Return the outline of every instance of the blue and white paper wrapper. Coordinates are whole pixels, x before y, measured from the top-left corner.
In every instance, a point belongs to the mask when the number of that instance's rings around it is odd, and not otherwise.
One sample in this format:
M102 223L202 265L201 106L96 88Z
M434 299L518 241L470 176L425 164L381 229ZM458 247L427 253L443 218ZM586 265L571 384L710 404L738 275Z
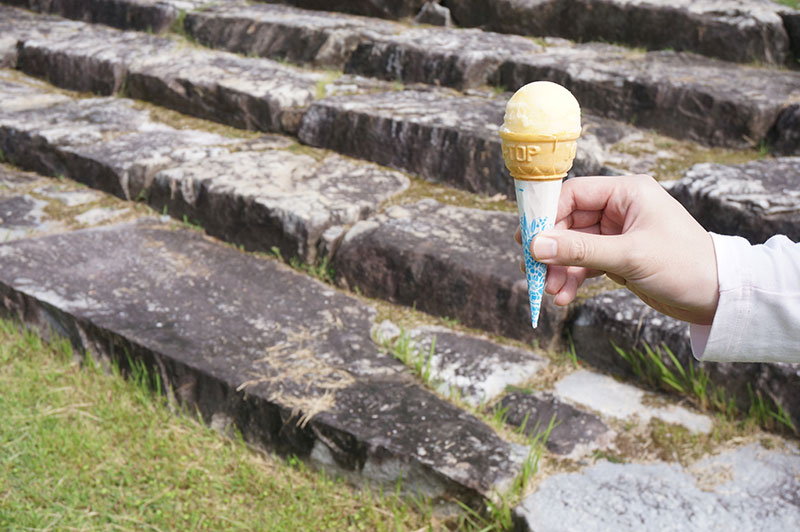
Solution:
M533 181L515 179L515 190L522 236L524 258L531 314L531 321L533 329L537 327L541 306L547 270L547 266L534 260L531 253L531 242L535 235L544 230L553 228L556 219L559 197L562 183L561 179Z

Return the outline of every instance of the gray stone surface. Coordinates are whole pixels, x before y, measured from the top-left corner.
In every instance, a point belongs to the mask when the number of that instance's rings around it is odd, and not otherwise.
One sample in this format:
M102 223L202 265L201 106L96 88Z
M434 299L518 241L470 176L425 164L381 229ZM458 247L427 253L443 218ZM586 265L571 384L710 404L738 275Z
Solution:
M244 129L272 132L296 133L304 109L314 100L318 85L325 82L325 74L303 71L265 59L243 57L230 53L185 48L178 53L132 65L126 91L131 97L146 100L181 112Z
M268 131L296 131L303 109L315 98L318 85L327 82L325 74L298 70L266 59L246 58L234 54L186 47L173 40L134 32L124 32L100 26L82 25L69 34L43 39L26 39L20 47L17 62L18 68L28 74L43 78L60 87L111 95L124 89L126 95L145 100L196 116L213 120L241 128Z
M730 61L748 62L755 61L784 65L789 55L789 39L780 15L781 5L765 0L679 0L668 2L654 2L640 0L448 0L448 5L456 23L462 26L476 26L495 31L527 35L563 37L579 41L597 40L658 49L688 50Z
M313 103L305 115L298 135L302 142L411 172L433 181L440 181L469 191L490 194L501 193L514 198L513 183L503 162L498 130L503 118L506 100L457 95L448 91L407 90L354 96L329 98ZM573 168L574 175L593 175L599 172L601 165L595 152L583 148L591 142L589 134L579 141L578 155Z
M146 222L0 245L0 315L21 318L26 324L50 329L70 338L81 353L84 349L103 360L113 359L125 370L130 359L140 361L160 376L162 384L190 411L197 411L206 422L222 427L231 424L252 444L329 465L368 480L385 481L393 486L401 474L405 488L435 497L452 495L472 503L507 485L517 473L524 451L500 439L491 428L419 386L400 363L382 352L369 336L376 311L357 300L295 272L276 261L251 256L207 239L196 232Z
M781 532L800 528L800 499L796 496L800 485L800 457L795 449L766 449L758 445L750 445L701 460L686 468L661 462L650 464L616 464L601 462L582 471L549 477L515 511L517 530L542 532L567 531L627 532L645 529L655 531L710 530L733 530L745 532Z
M58 181L20 170L0 162L0 243L26 238L30 238L68 231L77 227L98 225L114 220L136 218L136 213L123 206L122 202L114 202L99 192L80 188L67 181ZM104 214L103 218L87 215L93 211ZM102 203L106 207L98 207Z
M544 79L560 83L572 91L584 109L608 117L635 123L639 127L650 127L672 136L714 146L741 147L754 146L766 137L782 110L800 98L800 72L734 64L670 51L642 53L610 45L585 44L572 46L551 46L543 54L530 54L510 59L501 66L496 83L513 90L531 81Z
M286 0L287 3L306 9L313 9L329 11L338 11L360 15L397 19L416 15L426 0ZM266 0L272 3L276 0Z
M792 53L795 59L800 59L800 11L796 10L786 9L780 13L783 20L790 42Z
M148 193L148 203L158 211L165 207L173 217L199 223L209 233L252 250L269 251L276 246L287 260L296 257L307 263L314 263L322 234L332 226L351 225L373 213L383 201L405 190L410 182L404 175L366 163L355 161L333 154L318 153L300 154L282 149L268 149L218 154L211 158L189 162L158 172Z
M170 39L134 32L124 32L110 28L78 23L74 23L73 31L39 38L23 39L19 48L17 68L28 74L44 79L57 86L73 90L92 92L104 95L116 94L123 88L131 64L143 58L153 60L159 56L173 57L179 45Z
M800 155L800 104L793 104L782 111L777 120L768 138L769 147L775 154L782 155Z
M68 102L72 100L69 96L54 91L51 86L39 80L22 75L14 71L0 70L0 116L15 112L47 107L57 104Z
M476 407L491 402L503 393L508 386L519 385L532 378L549 363L546 360L526 349L500 345L486 339L460 333L456 333L442 327L429 326L412 329L409 333L417 355L423 357L429 365L433 381L439 391L445 395L455 393L468 404Z
M507 57L542 52L543 47L525 38L498 34L479 30L432 28L414 28L392 35L375 36L360 43L347 61L346 72L405 82L418 82L464 89L486 84Z
M27 194L19 193L9 193L4 178L5 169L0 166L0 242L7 242L34 235L45 233L52 229L53 223L46 220L43 208L48 204Z
M501 408L507 408L506 423L522 429L524 433L531 437L546 433L552 421L553 425L546 442L547 449L558 455L568 455L576 458L594 450L608 447L615 434L595 415L579 409L562 401L551 393L532 393L512 392L502 398L499 404Z
M435 1L428 0L422 7L417 15L414 19L415 23L449 27L452 27L452 17L449 9Z
M167 30L179 16L181 10L197 9L205 4L206 0L81 0L15 0L10 3L36 11L57 14L67 18L108 25L123 29L133 29L141 31L160 32Z
M416 308L433 314L457 319L465 325L523 340L537 339L543 347L559 339L566 310L555 306L550 298L546 296L538 329L531 328L526 282L519 269L521 251L511 237L518 223L516 215L443 205L433 200L424 200L415 204L391 207L380 215L358 223L346 234L334 257L333 265L338 281L371 297L377 297Z
M648 397L643 390L632 384L620 382L611 377L586 370L578 370L555 382L555 390L560 398L593 410L605 416L628 422L636 420L646 425L653 418L657 418L667 423L680 425L693 432L709 434L713 427L713 421L709 416L691 411L686 408L673 404L654 406L653 397Z
M753 243L762 243L775 234L784 234L794 241L800 240L800 191L797 186L800 181L800 156L774 159L766 159L741 165L697 164L684 174L684 178L670 186L669 190L705 228L716 233L738 235L747 238Z
M388 35L401 31L403 27L394 23L326 12L308 11L284 5L260 4L249 5L243 2L227 2L223 5L213 6L206 10L188 13L184 22L185 31L202 44L244 54L250 54L277 59L285 59L293 63L314 65L342 69L359 42L377 34Z
M132 101L115 98L88 98L55 104L43 109L31 109L14 112L0 112L0 147L6 159L16 165L50 176L65 176L125 199L137 199L149 186L153 176L160 169L221 152L233 141L214 134L190 130L180 130L152 121L147 111L135 109Z

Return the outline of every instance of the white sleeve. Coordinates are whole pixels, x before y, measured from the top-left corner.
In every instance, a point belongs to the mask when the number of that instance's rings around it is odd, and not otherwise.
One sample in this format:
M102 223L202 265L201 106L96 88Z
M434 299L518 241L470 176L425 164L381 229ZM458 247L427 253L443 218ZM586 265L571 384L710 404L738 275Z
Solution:
M800 362L800 245L781 235L770 238L764 245L751 245L745 238L711 234L716 253L720 295L717 310L711 326L690 325L692 349L697 359L704 361L729 362L739 361L754 362Z

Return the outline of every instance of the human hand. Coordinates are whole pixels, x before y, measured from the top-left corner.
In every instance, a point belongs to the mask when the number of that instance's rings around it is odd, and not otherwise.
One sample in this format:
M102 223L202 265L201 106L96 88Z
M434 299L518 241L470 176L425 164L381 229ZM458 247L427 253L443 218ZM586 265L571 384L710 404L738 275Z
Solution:
M650 176L572 178L564 182L560 198L555 228L538 234L532 241L532 253L536 260L549 266L544 290L555 297L555 304L566 305L573 300L581 283L588 277L606 274L617 283L627 287L647 304L663 313L684 321L707 325L712 323L719 297L716 258L712 238L693 217ZM514 237L521 243L519 228Z

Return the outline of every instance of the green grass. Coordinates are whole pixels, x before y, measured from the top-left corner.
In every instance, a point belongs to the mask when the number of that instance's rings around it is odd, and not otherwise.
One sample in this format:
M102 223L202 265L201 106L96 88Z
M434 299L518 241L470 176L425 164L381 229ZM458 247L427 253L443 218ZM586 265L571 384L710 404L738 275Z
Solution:
M774 0L778 3L796 9L800 9L800 0Z
M312 277L328 284L335 284L335 272L329 261L328 256L319 259L313 264L304 263L297 257L293 257L288 261L288 265L297 271L302 272ZM283 262L287 262L283 257L281 251L276 245L271 248L271 255L279 260Z
M35 333L19 333L10 322L0 321L0 516L0 530L135 530L139 531L212 530L282 531L309 530L422 530L441 528L424 503L406 502L394 494L382 495L353 489L323 473L310 471L297 459L284 460L249 450L240 440L224 437L188 416L173 414L163 398L146 387L150 380L138 366L127 381L115 369L110 376L91 363L78 364L67 342L44 343Z
M421 379L422 383L431 388L435 389L439 382L433 379L432 370L432 360L435 353L436 337L434 336L427 353L420 351L415 342L407 332L401 330L399 337L393 342L384 342L383 346L392 356L400 361L410 369L415 375Z
M748 384L749 400L749 408L742 409L735 399L727 396L725 389L713 383L708 372L690 361L685 368L674 354L667 346L652 348L645 343L643 351L638 349L628 352L611 343L619 355L629 363L634 374L642 381L653 388L679 394L686 398L701 410L719 412L729 421L739 420L745 425L755 425L770 431L798 433L797 429L787 412L770 398L763 395L760 390L754 393Z

